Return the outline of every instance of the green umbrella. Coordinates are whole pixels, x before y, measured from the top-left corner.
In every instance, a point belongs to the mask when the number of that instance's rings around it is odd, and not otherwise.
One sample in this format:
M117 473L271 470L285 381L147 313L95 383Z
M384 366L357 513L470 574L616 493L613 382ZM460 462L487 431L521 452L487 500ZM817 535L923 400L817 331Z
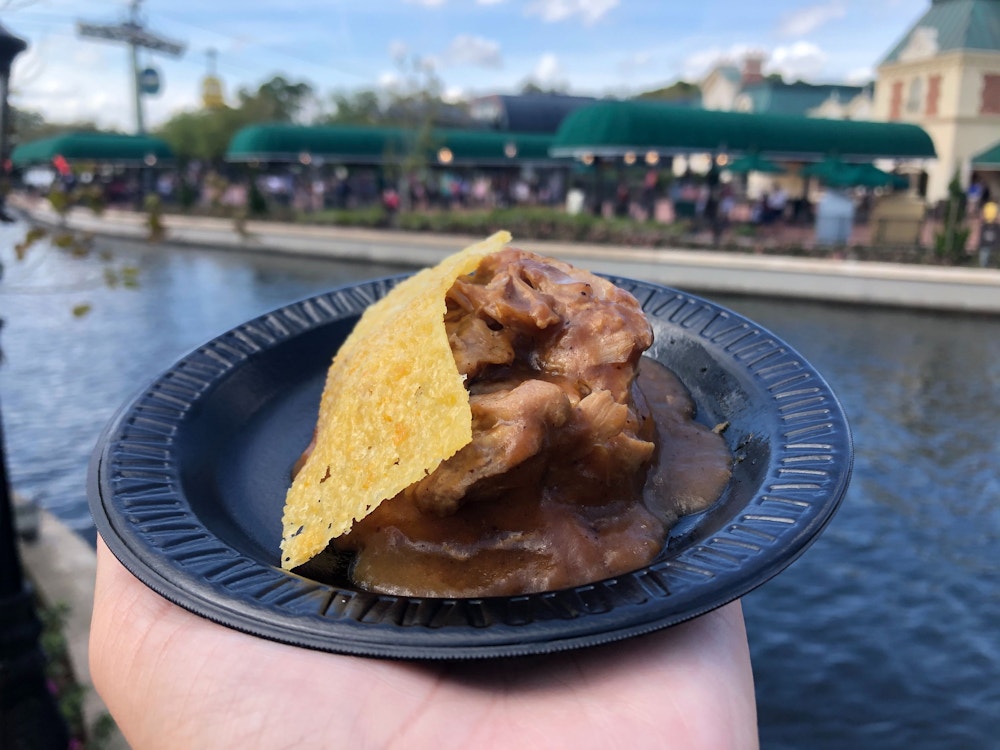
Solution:
M847 178L852 186L874 187L886 187L895 184L897 176L878 168L871 164L860 164L849 167L847 171Z
M829 158L821 162L809 164L802 168L799 174L803 177L815 177L829 186L844 187L851 184L851 167L837 158Z
M785 172L784 168L779 165L756 154L749 154L736 159L726 167L730 172L739 173L759 172L775 174Z
M900 176L886 172L869 163L855 164L847 164L835 158L830 158L821 162L807 165L799 172L802 177L816 177L822 182L833 187L899 187L901 183Z

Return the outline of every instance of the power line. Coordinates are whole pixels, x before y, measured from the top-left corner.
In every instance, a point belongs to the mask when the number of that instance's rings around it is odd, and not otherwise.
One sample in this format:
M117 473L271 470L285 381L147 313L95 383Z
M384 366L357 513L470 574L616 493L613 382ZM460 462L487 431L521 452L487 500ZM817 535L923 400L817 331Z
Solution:
M290 53L282 48L255 40L251 44L262 49L295 61L302 62L320 68L325 68L343 74L363 79L370 78L370 73L339 66L328 62L323 62L300 55ZM175 16L159 13L162 17L180 25L187 26L200 31L219 36L237 43L245 41L240 37L186 21Z
M138 50L141 48L175 57L182 56L186 45L157 35L145 28L139 15L141 0L131 0L129 20L115 25L87 23L83 21L77 21L77 29L80 37L123 43L129 46L133 78L135 103L136 132L141 135L144 130L142 99L143 93L143 82L140 78L138 63Z

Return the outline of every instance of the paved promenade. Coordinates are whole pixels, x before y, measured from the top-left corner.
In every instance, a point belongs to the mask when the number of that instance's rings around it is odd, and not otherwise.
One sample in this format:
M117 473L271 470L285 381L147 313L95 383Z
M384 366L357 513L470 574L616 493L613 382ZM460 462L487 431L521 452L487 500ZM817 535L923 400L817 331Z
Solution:
M576 263L595 271L651 281L694 292L710 292L824 300L831 302L878 305L995 314L1000 313L1000 269L942 267L831 259L811 259L686 249L651 249L525 240L521 247ZM429 265L478 238L434 234L248 221L241 233L232 220L166 215L166 243L180 245L420 266ZM99 217L88 211L75 210L67 217L67 226L118 240L146 240L145 215L111 209ZM33 219L52 225L60 219L46 204L21 205Z

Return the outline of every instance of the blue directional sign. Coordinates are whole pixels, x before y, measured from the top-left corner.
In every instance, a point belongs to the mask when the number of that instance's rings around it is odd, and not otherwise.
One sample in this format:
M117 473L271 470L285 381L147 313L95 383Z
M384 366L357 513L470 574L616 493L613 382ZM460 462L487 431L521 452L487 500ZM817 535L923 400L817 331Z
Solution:
M160 76L157 70L152 67L148 67L139 72L139 86L142 93L149 95L154 95L159 93L161 84L160 81Z

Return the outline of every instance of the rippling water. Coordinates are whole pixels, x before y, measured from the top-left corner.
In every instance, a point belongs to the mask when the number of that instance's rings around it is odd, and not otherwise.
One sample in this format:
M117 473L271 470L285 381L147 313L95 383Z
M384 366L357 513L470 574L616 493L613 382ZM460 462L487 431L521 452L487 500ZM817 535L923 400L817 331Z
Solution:
M715 300L759 322L799 350L827 378L848 411L857 446L854 478L844 505L820 539L788 570L744 599L756 683L763 748L994 748L1000 733L1000 603L1000 479L996 456L1000 433L1000 319L716 296ZM191 349L243 321L288 302L348 282L400 272L402 268L175 249L117 248L117 256L141 267L140 290L105 288L98 258L75 260L40 246L18 263L11 250L24 228L0 226L0 255L6 272L0 284L0 316L5 320L0 388L10 468L15 487L34 496L86 537L94 538L83 487L88 458L103 426L132 393ZM75 319L71 309L82 302L93 305L90 314Z

